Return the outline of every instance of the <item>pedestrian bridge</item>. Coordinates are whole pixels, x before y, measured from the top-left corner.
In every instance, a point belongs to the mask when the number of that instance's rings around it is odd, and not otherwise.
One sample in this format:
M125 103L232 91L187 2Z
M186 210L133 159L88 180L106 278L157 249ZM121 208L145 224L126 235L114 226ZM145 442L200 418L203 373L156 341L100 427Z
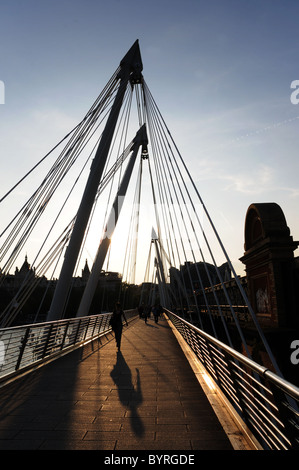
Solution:
M169 311L156 324L151 317L146 323L133 310L127 313L128 325L123 331L121 349L118 353L109 324L110 314L63 320L0 330L5 359L1 367L1 380L0 449L65 450L159 450L164 451L294 449L298 443L297 404L299 397L299 390L279 377L216 340Z

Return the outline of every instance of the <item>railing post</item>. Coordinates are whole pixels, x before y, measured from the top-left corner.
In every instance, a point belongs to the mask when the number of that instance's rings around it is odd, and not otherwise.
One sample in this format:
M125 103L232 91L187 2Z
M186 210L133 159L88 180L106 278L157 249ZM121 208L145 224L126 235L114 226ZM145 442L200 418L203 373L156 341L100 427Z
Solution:
M63 350L64 345L65 341L69 326L70 322L68 321L67 321L64 334L63 337L62 343L61 346L61 348L59 349Z
M83 320L79 319L78 324L77 330L74 338L74 343L72 344L76 344L78 335L80 330L81 322Z
M53 325L51 324L47 333L46 339L45 341L45 345L42 352L41 358L43 359L45 356L49 342L51 335L53 327Z
M86 338L90 323L90 317L88 317L88 321L86 325L85 326L84 338L83 340L87 339Z
M95 320L93 329L91 337L93 338L95 333L96 328L99 318L98 320L98 316Z
M20 349L20 351L17 362L16 363L15 369L16 371L19 369L23 355L26 345L29 336L30 328L31 327L28 327L25 332L24 338L22 339L22 343Z

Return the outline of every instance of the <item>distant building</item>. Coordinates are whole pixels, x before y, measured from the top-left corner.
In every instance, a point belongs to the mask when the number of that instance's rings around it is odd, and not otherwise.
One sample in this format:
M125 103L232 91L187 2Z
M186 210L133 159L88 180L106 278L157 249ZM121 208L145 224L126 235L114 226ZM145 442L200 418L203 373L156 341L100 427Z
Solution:
M223 281L229 281L231 278L231 271L227 262L216 268L214 265L207 263L199 262L195 263L191 262L185 262L179 269L172 267L170 270L170 284L173 291L181 290L184 293L188 293L199 292L203 286L204 288L219 284L220 282L218 271Z
M37 311L39 311L39 320L43 321L51 304L51 300L56 286L57 280L48 280L45 276L37 278L35 268L31 266L26 255L23 263L20 268L16 267L14 274L5 274L0 270L0 312L3 312L11 301L17 296L19 291L34 282L35 286L30 295L23 304L18 315L18 324L25 323L34 319ZM111 310L119 294L121 288L122 278L118 272L100 271L98 284L92 306L92 313L100 313L104 310ZM87 260L86 260L80 276L74 277L73 281L66 314L66 317L75 316L82 295L89 278L90 272Z
M14 278L15 280L15 285L20 285L25 281L29 281L34 278L35 278L35 269L31 267L31 266L28 261L27 254L23 263L20 269L20 271L16 266Z

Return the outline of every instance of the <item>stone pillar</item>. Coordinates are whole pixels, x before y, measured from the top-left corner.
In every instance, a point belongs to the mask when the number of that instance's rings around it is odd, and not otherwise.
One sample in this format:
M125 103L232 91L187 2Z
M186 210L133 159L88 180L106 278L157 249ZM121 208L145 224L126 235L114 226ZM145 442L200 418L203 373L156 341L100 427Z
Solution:
M245 254L240 260L245 264L248 286L248 296L254 310L261 325L267 328L293 328L298 322L296 311L295 268L294 250L298 247L298 242L293 241L282 210L276 203L259 203L250 205L247 211L245 223Z

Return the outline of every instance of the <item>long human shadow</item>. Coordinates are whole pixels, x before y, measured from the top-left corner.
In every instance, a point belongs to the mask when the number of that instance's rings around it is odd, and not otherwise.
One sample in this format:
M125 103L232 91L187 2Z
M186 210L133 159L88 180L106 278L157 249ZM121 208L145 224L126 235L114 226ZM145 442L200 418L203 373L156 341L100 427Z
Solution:
M124 406L127 406L129 401L130 418L130 422L132 430L138 437L142 437L144 434L144 425L138 413L138 407L143 401L139 369L136 368L136 388L133 383L131 370L126 362L124 357L120 350L117 353L117 360L110 374L117 388L120 401Z

